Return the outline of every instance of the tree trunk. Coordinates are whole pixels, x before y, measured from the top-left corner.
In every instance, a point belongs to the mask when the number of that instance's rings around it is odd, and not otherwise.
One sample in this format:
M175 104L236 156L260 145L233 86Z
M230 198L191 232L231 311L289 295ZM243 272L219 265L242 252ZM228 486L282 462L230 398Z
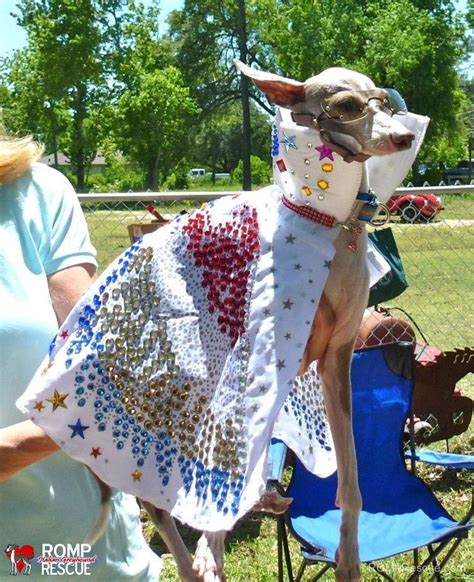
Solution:
M243 165L243 182L242 184L243 190L251 190L251 165L250 161L251 149L251 134L250 115L249 92L249 78L241 73L241 93L243 116L242 120L243 122L242 157ZM247 40L246 23L245 0L239 0L239 44L240 60L246 64L247 60Z
M86 188L85 185L86 146L86 142L84 132L84 121L87 115L87 111L85 103L87 95L87 90L84 84L80 84L76 87L75 108L73 122L73 142L71 146L70 156L71 164L75 169L77 184L77 191L84 192Z
M155 157L149 160L145 186L147 190L154 191L159 191L158 175L158 171L159 155L156 155Z

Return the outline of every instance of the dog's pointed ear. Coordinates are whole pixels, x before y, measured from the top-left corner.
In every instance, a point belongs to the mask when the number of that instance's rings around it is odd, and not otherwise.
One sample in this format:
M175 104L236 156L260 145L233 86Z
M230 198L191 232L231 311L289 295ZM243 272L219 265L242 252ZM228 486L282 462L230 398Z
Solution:
M291 108L291 106L304 101L305 97L304 83L290 79L274 74L254 69L246 65L237 59L234 59L235 66L245 75L252 79L257 88L265 93L269 102L279 106Z

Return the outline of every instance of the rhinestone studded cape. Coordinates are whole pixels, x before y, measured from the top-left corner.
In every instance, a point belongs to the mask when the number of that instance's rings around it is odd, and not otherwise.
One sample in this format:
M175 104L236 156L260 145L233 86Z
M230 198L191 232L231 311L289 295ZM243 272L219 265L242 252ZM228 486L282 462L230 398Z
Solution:
M267 449L279 411L281 427L287 418L294 424L293 439L298 440L298 431L307 433L302 443L306 457L319 456L319 472L328 474L335 469L334 456L316 378L294 381L334 253L333 242L339 231L317 224L291 211L281 203L282 192L275 185L256 192L223 199L176 220L133 245L105 271L77 305L53 340L48 357L17 404L72 457L88 465L101 479L113 486L147 500L195 528L209 530L231 529L236 520L254 506L265 486Z

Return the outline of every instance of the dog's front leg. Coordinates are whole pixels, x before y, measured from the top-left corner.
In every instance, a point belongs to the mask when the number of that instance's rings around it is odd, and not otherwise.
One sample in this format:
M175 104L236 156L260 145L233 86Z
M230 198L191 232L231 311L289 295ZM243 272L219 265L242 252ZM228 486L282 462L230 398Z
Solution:
M337 562L336 579L341 582L352 582L360 580L357 536L358 532L358 520L361 507L361 497L358 484L356 459L352 428L350 366L352 354L353 342L338 346L329 346L318 365L318 371L322 380L326 410L333 438L337 460L338 478L338 486L336 504L342 511L342 519L340 533L340 543L336 557Z
M192 559L177 529L176 524L173 518L167 511L157 508L147 501L139 500L149 515L157 529L160 536L175 559L180 579L184 582L198 582L199 578L194 574L192 563Z
M209 532L204 531L198 542L196 550L195 557L193 564L193 570L200 582L225 582L226 578L224 572L224 565L223 561L224 551L224 544L227 531Z

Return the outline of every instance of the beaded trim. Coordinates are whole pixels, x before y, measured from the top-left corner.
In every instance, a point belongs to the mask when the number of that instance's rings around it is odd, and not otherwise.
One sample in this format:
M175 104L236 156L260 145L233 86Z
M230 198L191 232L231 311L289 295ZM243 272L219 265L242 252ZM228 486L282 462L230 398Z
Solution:
M315 222L323 225L330 228L334 227L338 223L335 217L321 213L317 211L313 208L309 206L303 206L297 205L292 202L283 195L282 201L285 206L298 214Z

